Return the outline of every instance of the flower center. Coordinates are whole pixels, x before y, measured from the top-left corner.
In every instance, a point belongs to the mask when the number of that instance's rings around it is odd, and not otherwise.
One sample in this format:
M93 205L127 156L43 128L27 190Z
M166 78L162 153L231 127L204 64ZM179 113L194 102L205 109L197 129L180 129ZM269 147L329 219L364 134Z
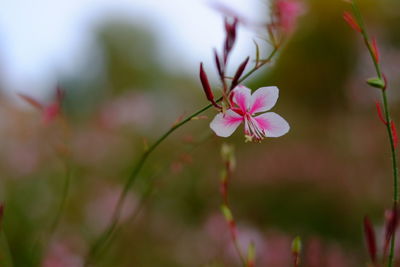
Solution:
M244 114L245 126L245 133L247 137L250 141L259 141L263 140L266 135L265 134L264 130L260 128L255 120L255 118L254 120L249 112L247 112Z

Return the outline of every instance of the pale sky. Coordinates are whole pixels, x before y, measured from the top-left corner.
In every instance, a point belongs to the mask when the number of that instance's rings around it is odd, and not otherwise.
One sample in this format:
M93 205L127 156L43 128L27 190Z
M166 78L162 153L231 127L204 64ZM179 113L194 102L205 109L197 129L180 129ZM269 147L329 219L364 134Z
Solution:
M124 18L131 17L133 23L149 23L151 28L162 29L157 37L157 41L164 43L167 48L163 56L166 60L174 58L177 70L196 74L198 69L198 63L203 60L207 66L212 67L212 48L221 48L224 36L222 20L222 16L208 5L211 0L62 0L58 1L50 0L3 0L0 12L0 72L3 84L8 90L38 94L45 92L54 86L55 71L73 74L79 63L79 55L84 54L86 48L90 47L92 30L98 25L107 14L123 14ZM266 4L264 0L214 0L226 5L254 21L262 21L266 10ZM243 60L245 56L254 54L254 45L252 41L256 35L248 30L242 28L239 32L239 40L234 56L233 63ZM177 62L176 55L180 55Z

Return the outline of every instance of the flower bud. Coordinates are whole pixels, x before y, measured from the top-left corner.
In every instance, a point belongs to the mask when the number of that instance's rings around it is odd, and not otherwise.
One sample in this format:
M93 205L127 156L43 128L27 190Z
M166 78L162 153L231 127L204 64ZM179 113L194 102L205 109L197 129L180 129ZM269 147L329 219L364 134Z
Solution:
M394 205L394 207L386 213L385 233L384 252L385 257L387 255L387 251L389 247L390 241L395 233L398 225L398 210L396 205Z
M234 18L234 21L231 23L228 22L228 19L225 19L225 28L226 36L224 48L224 65L226 65L227 61L227 59L233 47L236 40L236 32L238 20L237 18Z
M251 242L248 247L247 256L247 260L246 267L253 267L255 266L254 262L255 264L255 246L253 242Z
M0 221L1 223L4 213L4 205L2 204L0 204Z
M210 86L207 76L203 68L203 63L200 63L200 69L199 74L202 86L205 93L206 97L215 107L220 108L222 108L215 102L213 93Z
M375 61L378 62L379 62L380 59L380 55L376 40L375 36L372 40L371 46L371 50Z
M233 222L233 216L231 211L228 206L224 205L222 205L221 208L222 213L224 216L225 220L229 223Z
M376 107L377 109L378 115L383 124L387 125L387 122L384 117L383 114L382 110L380 106L379 102L375 102Z
M346 11L346 12L343 13L343 18L348 24L348 25L356 31L360 33L362 32L361 28L358 23L350 13Z
M242 62L240 66L238 68L232 81L230 90L231 90L237 86L239 82L239 80L245 69L249 60L249 57L247 57L244 62Z
M301 238L298 236L293 240L292 245L292 254L294 258L294 266L299 266L300 262L300 254L302 249L302 245Z
M372 263L374 263L375 265L377 258L377 251L375 233L372 224L369 218L366 216L363 223L364 225L364 234L366 243L368 250Z
M223 161L227 164L228 164L229 170L229 171L233 171L235 167L235 161L234 146L229 144L223 143L221 149L221 156Z

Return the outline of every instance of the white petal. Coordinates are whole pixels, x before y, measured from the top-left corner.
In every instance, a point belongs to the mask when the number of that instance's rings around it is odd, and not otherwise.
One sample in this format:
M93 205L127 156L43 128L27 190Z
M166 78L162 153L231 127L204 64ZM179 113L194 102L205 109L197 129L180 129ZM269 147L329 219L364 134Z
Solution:
M221 137L229 137L237 128L243 120L242 116L231 110L226 110L225 114L221 113L217 114L211 122L210 127L216 134L217 135Z
M279 115L273 112L268 112L252 118L257 122L259 128L263 130L265 132L265 136L268 137L279 137L285 134L289 131L290 127L286 120L284 119Z
M270 86L268 87L262 87L258 89L252 94L249 106L249 110L250 114L258 113L260 112L264 112L272 108L276 103L279 96L279 89L275 86Z
M243 113L247 112L248 109L250 104L251 98L251 90L245 86L239 85L233 89L231 93L233 93L233 102L237 105L239 106Z

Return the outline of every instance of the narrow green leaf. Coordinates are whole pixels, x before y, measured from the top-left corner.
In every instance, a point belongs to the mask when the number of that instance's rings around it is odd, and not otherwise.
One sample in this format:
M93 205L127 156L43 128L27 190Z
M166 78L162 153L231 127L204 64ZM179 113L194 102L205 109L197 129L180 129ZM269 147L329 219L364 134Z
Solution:
M369 78L367 81L368 84L373 87L383 89L385 88L385 82L384 80L377 77L372 77L374 78Z
M253 41L256 47L256 65L258 65L260 60L260 51L258 43L254 40Z
M222 205L221 208L221 210L226 220L229 222L233 221L233 216L231 211L226 205Z

